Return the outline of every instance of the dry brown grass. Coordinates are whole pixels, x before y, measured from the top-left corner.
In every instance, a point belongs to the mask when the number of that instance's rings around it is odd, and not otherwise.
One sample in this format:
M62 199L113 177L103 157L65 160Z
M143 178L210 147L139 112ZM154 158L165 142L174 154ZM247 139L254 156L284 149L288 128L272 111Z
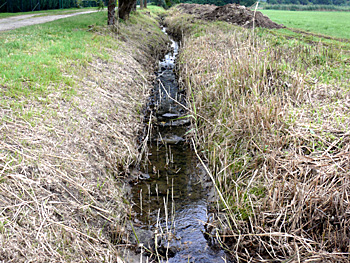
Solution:
M28 102L25 108L19 109L15 107L18 98L7 97L8 107L0 107L0 115L4 117L0 123L0 228L0 262L116 262L118 253L116 244L121 242L125 231L125 220L129 212L129 207L124 200L125 193L119 178L128 172L129 166L136 165L140 157L137 139L143 120L142 108L148 95L150 74L148 65L140 65L140 56L145 52L156 52L147 45L154 45L150 36L155 29L149 28L148 39L143 46L136 47L131 40L124 43L116 39L116 48L106 49L112 59L105 61L97 57L91 62L80 69L80 75L70 75L78 83L73 92L70 87L62 85L49 87L50 91L48 97ZM135 24L122 25L122 30L131 30ZM166 42L165 38L158 42L159 48L163 49ZM105 34L110 32L100 30L95 34Z
M335 49L321 44L312 46L276 38L261 30L254 32L219 23L209 25L193 20L196 24L185 23L182 53L179 62L180 78L187 87L196 129L193 133L213 173L229 207L220 204L225 212L207 228L213 235L217 229L226 248L238 262L265 262L269 261L294 262L349 262L350 243L350 214L349 199L350 189L349 104L350 96L347 85L349 81L349 68ZM174 11L166 21L170 29L181 35L183 19ZM341 80L334 77L326 85L322 76L336 72L337 67L345 69ZM192 19L185 15L186 22Z

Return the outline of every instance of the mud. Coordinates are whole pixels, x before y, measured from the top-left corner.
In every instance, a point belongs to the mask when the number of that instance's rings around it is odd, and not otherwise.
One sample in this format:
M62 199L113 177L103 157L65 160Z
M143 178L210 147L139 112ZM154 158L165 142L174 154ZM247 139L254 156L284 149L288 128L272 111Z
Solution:
M276 23L272 21L266 16L264 16L261 12L257 11L255 12L243 6L235 4L228 4L224 6L207 5L191 4L181 4L176 7L180 10L185 13L194 15L197 18L206 20L211 21L223 21L227 22L248 28L256 27L273 28L283 28L284 26Z

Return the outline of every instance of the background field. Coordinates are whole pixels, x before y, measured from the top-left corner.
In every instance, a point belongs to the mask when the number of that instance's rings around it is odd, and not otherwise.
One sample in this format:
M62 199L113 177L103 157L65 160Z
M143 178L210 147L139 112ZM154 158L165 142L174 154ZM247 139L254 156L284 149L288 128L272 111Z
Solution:
M340 38L345 38L350 39L350 12L329 12L307 11L295 11L273 10L260 10L263 14L268 16L272 20L278 23L283 24L287 27L292 28L299 29L314 33L318 33L335 37Z

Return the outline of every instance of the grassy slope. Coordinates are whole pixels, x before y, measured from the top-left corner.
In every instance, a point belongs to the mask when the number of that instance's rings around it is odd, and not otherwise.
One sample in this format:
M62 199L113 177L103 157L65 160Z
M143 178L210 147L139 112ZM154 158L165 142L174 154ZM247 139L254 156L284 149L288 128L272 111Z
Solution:
M68 19L60 20L47 24L21 28L13 31L3 32L0 35L1 42L3 43L0 48L0 70L1 68L0 84L6 86L5 95L10 96L19 96L23 95L31 97L47 95L47 88L52 84L63 84L72 85L72 79L64 73L64 69L71 63L76 62L81 65L91 62L94 54L104 59L108 58L107 52L102 48L102 44L105 40L105 46L110 47L115 44L113 38L103 36L95 36L87 31L88 26L93 24L100 26L105 25L105 14L97 13L98 14L84 15ZM70 67L70 70L77 71L78 67ZM31 88L23 89L24 83Z
M257 29L253 36L252 31L223 23L212 23L197 21L188 15L182 15L173 10L166 19L169 30L180 35L184 33L183 48L179 62L180 77L189 90L189 98L196 128L193 135L202 151L202 157L207 160L224 197L221 206L226 209L224 215L218 218L221 225L215 222L207 228L215 237L215 224L223 236L222 240L235 259L239 258L243 262L262 262L260 258L294 262L309 260L316 262L348 262L348 256L336 252L348 252L350 234L347 227L350 221L347 197L350 193L349 184L349 111L348 107L350 73L349 58L350 46L345 43L295 34L286 36L286 31Z
M128 213L119 181L115 179L127 172L129 166L136 163L139 155L136 142L142 119L141 108L148 94L148 77L152 58L164 49L167 41L152 14L140 13L132 16L130 22L119 24L118 34L106 26L106 12L99 12L0 33L0 145L0 261L9 262L116 262L117 251L114 245L124 233L124 220Z
M265 15L266 15L272 20L280 24L284 24L285 26L290 28L299 29L309 32L322 34L339 38L343 38L350 39L350 12L325 12L303 11L288 11L266 10L260 10Z

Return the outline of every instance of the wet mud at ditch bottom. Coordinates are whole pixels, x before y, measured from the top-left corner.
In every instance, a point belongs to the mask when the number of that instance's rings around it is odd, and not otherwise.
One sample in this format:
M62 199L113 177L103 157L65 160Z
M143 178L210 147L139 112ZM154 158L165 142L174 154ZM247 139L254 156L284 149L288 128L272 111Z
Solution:
M157 75L157 81L154 87L154 91L150 99L150 107L153 113L151 118L157 119L153 124L152 134L149 145L149 152L145 160L145 168L142 178L131 188L134 214L134 225L138 227L135 233L140 236L139 241L148 250L152 251L152 262L196 262L200 263L227 262L225 253L217 246L210 245L204 234L205 230L204 226L208 219L208 199L213 199L214 191L211 183L204 169L199 163L195 154L184 137L189 128L189 120L185 118L186 114L185 108L178 103L185 105L184 92L179 89L174 71L176 55L178 54L178 44L172 40L172 49L159 64L159 71ZM145 232L149 233L147 238L143 238Z

